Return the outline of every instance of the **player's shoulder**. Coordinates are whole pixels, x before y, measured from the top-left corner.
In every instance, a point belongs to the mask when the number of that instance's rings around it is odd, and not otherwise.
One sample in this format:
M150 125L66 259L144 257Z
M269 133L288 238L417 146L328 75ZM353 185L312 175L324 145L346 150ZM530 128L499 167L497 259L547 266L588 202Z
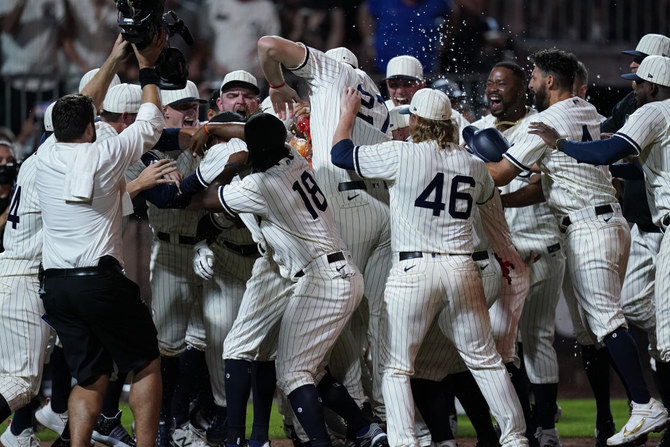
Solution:
M486 115L471 123L471 125L472 125L480 129L488 128L494 126L496 119L493 115L489 114Z

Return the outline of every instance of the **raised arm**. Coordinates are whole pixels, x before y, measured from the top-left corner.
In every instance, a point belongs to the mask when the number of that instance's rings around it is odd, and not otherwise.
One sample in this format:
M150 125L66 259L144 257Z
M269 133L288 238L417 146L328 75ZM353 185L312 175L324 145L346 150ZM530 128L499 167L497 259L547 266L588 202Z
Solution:
M274 110L282 120L287 118L287 104L288 106L288 118L293 117L293 109L292 105L293 101L300 101L301 99L295 90L286 85L283 75L281 66L289 68L296 68L304 61L307 49L304 46L278 36L263 36L259 40L257 45L260 64L266 79L270 85L270 95Z
M360 109L361 103L360 99L362 94L356 89L349 87L344 89L341 99L340 118L333 137L331 153L331 161L337 166L345 169L354 170L353 152L354 145L351 139L351 133L356 115Z
M101 110L103 102L111 81L131 51L130 44L119 34L114 44L112 51L105 62L100 69L86 86L82 89L81 93L92 98L94 102L97 111Z

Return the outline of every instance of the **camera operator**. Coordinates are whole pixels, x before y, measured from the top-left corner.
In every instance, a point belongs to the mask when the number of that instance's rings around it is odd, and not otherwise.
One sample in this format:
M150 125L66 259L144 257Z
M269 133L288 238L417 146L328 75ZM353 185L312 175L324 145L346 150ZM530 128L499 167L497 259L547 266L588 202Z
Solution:
M71 392L68 408L72 447L89 447L93 426L100 412L105 391L114 363L120 372L134 372L129 402L136 421L137 445L154 446L159 415L161 381L156 333L149 310L140 299L138 286L124 275L121 231L123 174L126 168L157 142L164 126L157 85L159 77L153 67L166 41L165 33L158 31L149 45L140 50L132 46L139 62L142 103L135 122L118 136L97 142L94 123L95 109L91 98L79 94L65 96L57 101L53 110L53 127L57 143L47 151L38 153L39 176L36 181L44 226L43 263L45 268L43 301L47 317L59 335L69 369L78 383ZM110 72L107 61L100 71ZM122 42L127 52L128 42ZM104 80L111 80L112 72Z
M18 171L16 167L16 159L13 152L13 145L10 141L0 140L0 252L4 251L2 242L2 238L8 215L12 188Z

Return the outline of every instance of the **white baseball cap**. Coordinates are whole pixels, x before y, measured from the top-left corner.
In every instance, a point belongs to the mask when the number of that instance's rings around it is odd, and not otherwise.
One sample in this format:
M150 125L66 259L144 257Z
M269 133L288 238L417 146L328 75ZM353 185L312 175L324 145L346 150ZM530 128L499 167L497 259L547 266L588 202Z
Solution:
M404 79L414 81L419 81L423 80L423 68L421 62L413 56L405 55L397 56L393 58L388 62L386 72L386 79Z
M449 120L451 117L451 104L447 95L441 91L428 88L422 88L415 93L411 101L411 105L398 112L401 114L414 114L423 118L433 120Z
M53 110L55 103L55 101L50 104L49 105L45 111L44 118L44 127L45 131L52 132L53 132L53 120L52 116Z
M625 79L634 80L638 82L645 81L668 87L670 87L670 57L666 57L654 55L646 56L638 68L636 73L629 73L621 76Z
M246 71L242 70L238 70L227 73L224 78L220 88L220 92L222 93L230 88L237 86L243 86L251 89L258 95L260 91L258 86L257 79L250 73Z
M400 129L409 126L409 114L402 114L400 110L408 109L408 106L404 105L400 105L402 106L397 106L389 110L390 120L389 128L391 131Z
M132 84L122 83L109 89L103 101L103 110L108 112L117 113L138 113L140 107L142 102L142 90L140 86Z
M329 50L325 52L326 56L327 56L340 62L346 63L354 67L354 68L358 68L358 61L356 55L348 49L344 47L338 47Z
M161 90L161 94L162 104L165 106L175 106L182 103L192 101L196 101L203 105L209 101L200 98L198 90L196 86L192 81L188 80L186 85L183 89L175 90Z
M639 57L645 57L651 55L670 56L670 38L660 34L646 34L641 38L636 47L635 50L628 50L622 51L622 53Z
M99 70L99 68L95 68L84 74L79 83L78 92L81 93L81 92ZM121 83L119 76L116 73L110 83L108 89Z

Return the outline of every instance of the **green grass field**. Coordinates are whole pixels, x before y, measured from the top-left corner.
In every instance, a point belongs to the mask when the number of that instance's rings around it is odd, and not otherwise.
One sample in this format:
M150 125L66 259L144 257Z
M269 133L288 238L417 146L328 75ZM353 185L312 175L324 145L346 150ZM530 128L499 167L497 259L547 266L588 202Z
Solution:
M577 399L573 400L558 400L563 412L561 419L557 424L557 428L561 437L592 437L595 423L595 405L593 399ZM619 399L612 401L612 409L618 430L628 418L628 410L627 403L623 400ZM270 428L270 439L285 439L280 416L274 404L272 414ZM466 416L459 416L457 438L475 437L475 433ZM127 405L123 403L123 423L129 431L132 420L132 414ZM49 430L43 430L38 436L41 440L48 441L56 439L56 435ZM249 431L251 426L251 405L249 408L247 426ZM0 425L0 432L5 431L6 422ZM660 434L652 434L649 438L658 438Z

